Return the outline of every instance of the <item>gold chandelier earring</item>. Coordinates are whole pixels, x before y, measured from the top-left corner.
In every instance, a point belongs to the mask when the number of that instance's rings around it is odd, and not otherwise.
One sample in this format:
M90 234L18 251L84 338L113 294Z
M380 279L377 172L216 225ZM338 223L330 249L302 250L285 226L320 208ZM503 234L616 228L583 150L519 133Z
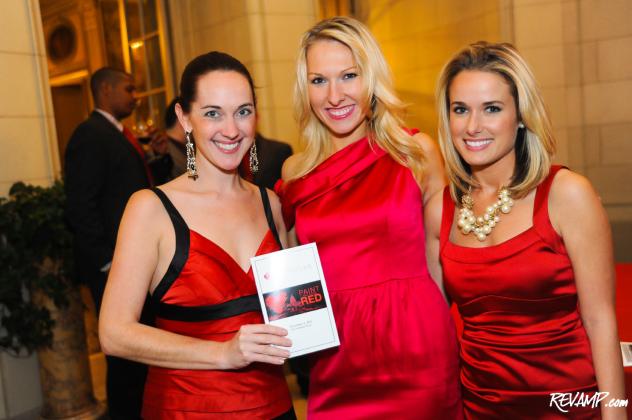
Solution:
M194 145L191 139L191 131L185 132L186 142L186 157L187 159L186 166L188 177L195 181L198 177L198 175L195 157L195 152Z
M252 174L256 174L259 170L259 162L257 154L256 142L253 142L253 143L249 151L249 168Z

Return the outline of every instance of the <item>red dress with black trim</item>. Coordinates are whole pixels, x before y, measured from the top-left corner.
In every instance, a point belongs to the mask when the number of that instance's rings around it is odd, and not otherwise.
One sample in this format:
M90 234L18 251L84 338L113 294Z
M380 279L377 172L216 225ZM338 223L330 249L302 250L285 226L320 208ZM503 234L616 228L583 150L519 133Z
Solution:
M590 344L578 310L577 293L572 265L562 239L551 224L548 211L548 197L551 184L560 167L554 166L545 180L538 186L534 203L532 227L507 241L493 246L474 248L455 245L449 239L455 211L455 206L447 188L444 192L440 255L446 291L456 304L463 320L464 327L461 340L461 377L465 415L469 419L591 419L600 417L599 407L587 408L560 406L569 413L563 413L551 399L551 393L573 393L584 392L587 396L597 390Z
M410 170L396 162L380 147L363 138L335 153L304 177L280 186L286 220L294 222L299 243L317 242L340 340L340 347L312 354L308 403L308 419L461 419L462 411L458 378L458 353L455 330L446 302L427 270L425 252L422 194Z
M245 272L234 259L215 243L187 227L185 222L163 192L155 188L173 221L176 235L176 252L167 272L153 293L152 299L157 309L156 327L174 333L202 339L222 342L230 340L242 325L264 323L251 270ZM234 370L197 370L173 369L150 366L144 392L143 419L271 419L291 411L291 401L282 368L278 366L261 363L254 363L245 368ZM270 229L262 240L256 255L277 251L279 247Z

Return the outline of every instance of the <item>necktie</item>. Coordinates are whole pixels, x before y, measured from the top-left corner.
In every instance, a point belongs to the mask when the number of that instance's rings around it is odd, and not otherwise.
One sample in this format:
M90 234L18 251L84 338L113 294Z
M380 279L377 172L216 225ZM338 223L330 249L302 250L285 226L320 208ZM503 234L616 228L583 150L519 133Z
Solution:
M152 174L148 164L147 163L145 154L139 142L132 132L126 127L123 128L123 133L126 138L136 151L140 158L146 173L147 177L150 187L154 187L154 182Z

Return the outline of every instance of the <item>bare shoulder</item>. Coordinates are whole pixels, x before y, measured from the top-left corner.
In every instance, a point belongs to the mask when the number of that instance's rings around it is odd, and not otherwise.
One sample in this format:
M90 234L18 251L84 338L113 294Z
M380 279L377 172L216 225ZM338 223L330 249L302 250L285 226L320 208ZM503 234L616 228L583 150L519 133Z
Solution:
M581 175L566 169L562 169L556 175L551 186L548 205L551 221L555 229L563 235L567 229L574 229L575 226L581 226L582 221L589 220L606 222L607 218L599 196L588 179Z
M296 153L287 158L284 162L282 169L282 178L285 182L289 178L291 174L295 173L296 168L301 161L303 157L303 153Z
M441 171L441 177L443 177L443 160L437 144L433 138L426 134L421 132L412 136L413 140L420 146L423 151L426 158L428 164L431 170L435 169Z
M591 202L600 202L600 198L590 182L587 178L579 174L566 169L561 169L556 175L552 183L549 198L549 204L551 208L575 209Z
M432 137L425 133L419 132L412 136L413 140L419 144L423 151L427 154L437 154L439 153L437 144Z
M165 213L164 207L156 194L152 191L148 189L144 189L136 192L131 196L126 206L124 218L129 220L132 219L137 223L151 225L155 224L156 219L166 214Z

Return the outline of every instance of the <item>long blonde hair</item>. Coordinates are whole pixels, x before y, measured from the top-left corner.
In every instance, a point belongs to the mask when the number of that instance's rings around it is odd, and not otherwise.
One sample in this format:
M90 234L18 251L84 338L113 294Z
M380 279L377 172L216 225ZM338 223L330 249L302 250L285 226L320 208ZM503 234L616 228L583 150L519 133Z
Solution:
M404 130L402 117L405 107L395 94L390 70L376 41L365 25L354 19L346 17L336 17L321 21L303 35L297 62L297 76L294 92L295 115L300 127L302 136L306 143L306 148L289 175L290 180L298 178L308 173L332 153L332 144L327 127L320 121L311 109L308 90L307 53L310 46L321 40L338 41L349 48L357 65L364 84L366 102L363 109L368 109L368 119L367 128L369 139L387 152L394 160L410 168L417 181L421 183L424 166L425 155L420 145Z
M444 67L440 75L436 93L439 121L439 144L445 160L452 198L457 202L467 190L478 186L471 176L471 170L458 153L454 145L449 126L450 104L449 91L451 83L460 72L466 70L484 71L498 74L509 84L511 93L516 104L518 120L526 127L518 129L515 148L516 156L516 165L509 189L514 197L519 198L524 196L544 180L548 173L556 146L551 124L534 77L528 65L513 46L507 43L489 43L481 41L470 45L457 53L453 57Z

